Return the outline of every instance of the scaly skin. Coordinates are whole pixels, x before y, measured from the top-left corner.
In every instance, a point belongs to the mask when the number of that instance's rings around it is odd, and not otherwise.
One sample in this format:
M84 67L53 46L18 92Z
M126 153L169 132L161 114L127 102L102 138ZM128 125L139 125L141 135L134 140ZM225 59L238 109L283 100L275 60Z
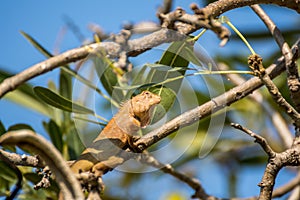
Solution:
M94 172L96 176L100 176L123 162L122 158L117 156L121 151L131 146L133 139L133 137L136 133L141 127L146 127L150 123L152 111L155 105L160 103L160 97L148 91L143 91L142 93L134 97L130 100L123 104L121 108L117 114L112 118L103 130L92 143L91 146L84 150L76 162L71 166L71 170L75 173L90 171Z

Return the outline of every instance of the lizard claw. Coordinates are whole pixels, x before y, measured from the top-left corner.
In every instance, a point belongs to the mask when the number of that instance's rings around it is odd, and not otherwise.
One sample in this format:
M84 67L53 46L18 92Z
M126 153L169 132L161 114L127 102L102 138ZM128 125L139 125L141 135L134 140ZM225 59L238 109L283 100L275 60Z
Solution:
M129 146L129 148L130 150L136 153L141 152L139 148L135 145L135 142L139 140L141 137L139 136L134 136L130 137L130 138L128 142Z

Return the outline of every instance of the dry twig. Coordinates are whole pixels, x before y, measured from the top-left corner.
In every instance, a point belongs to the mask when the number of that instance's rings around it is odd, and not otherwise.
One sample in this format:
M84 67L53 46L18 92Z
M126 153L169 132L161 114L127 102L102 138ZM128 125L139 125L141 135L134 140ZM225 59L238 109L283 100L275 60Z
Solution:
M275 182L275 180L279 171L284 167L289 166L299 166L300 164L300 138L296 138L291 148L286 150L283 152L279 153L275 153L264 138L255 133L248 129L238 124L236 124L232 123L231 126L244 132L254 138L255 138L255 142L257 142L263 149L267 154L269 156L269 160L264 173L262 180L258 185L261 189L260 191L259 200L269 200L272 198L272 194Z
M264 101L263 98L262 94L261 94L258 89L248 96L260 105L268 115L271 119L273 125L277 131L283 144L285 148L289 148L292 145L293 139L292 135L288 127L287 123L283 118L280 113L271 107L268 102ZM225 74L228 78L233 84L238 85L243 84L246 80L241 76L237 74ZM217 67L221 70L227 70L230 68L224 63L219 63Z
M272 34L274 38L281 50L282 54L285 58L286 69L287 73L287 84L291 94L290 95L293 102L297 111L300 112L300 82L297 64L296 60L293 56L292 51L278 28L275 24L259 5L252 5L251 7L255 12L262 20L268 28ZM300 132L299 134L296 135L300 135ZM295 50L298 51L298 49Z
M266 72L264 67L262 63L262 59L260 56L256 55L250 55L248 59L248 62L249 66L254 72L262 81L264 83L275 102L281 107L285 110L286 114L288 114L294 122L296 127L299 129L300 125L300 115L286 100L281 94L277 87L273 82L270 77Z
M215 197L208 195L205 191L200 182L196 179L188 176L175 170L170 164L164 164L160 162L152 156L147 152L143 152L139 158L139 161L146 164L154 167L161 170L162 171L171 175L176 178L185 183L195 190L195 194L191 197L193 198L197 198L205 200L208 199L212 200L216 198Z

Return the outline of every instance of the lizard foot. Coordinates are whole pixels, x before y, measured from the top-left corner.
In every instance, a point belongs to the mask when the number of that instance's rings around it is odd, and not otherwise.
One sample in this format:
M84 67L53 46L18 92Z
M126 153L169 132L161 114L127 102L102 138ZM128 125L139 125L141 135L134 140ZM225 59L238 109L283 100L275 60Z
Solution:
M135 142L139 140L141 137L139 136L132 136L128 142L129 146L129 148L132 152L136 153L140 153L141 152L139 148L135 145Z

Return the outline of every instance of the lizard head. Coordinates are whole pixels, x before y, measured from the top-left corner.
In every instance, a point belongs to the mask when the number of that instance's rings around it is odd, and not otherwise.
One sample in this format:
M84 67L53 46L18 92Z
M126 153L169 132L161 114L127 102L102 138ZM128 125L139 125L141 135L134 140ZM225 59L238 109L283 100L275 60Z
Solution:
M149 124L151 119L152 111L155 105L159 104L161 100L160 96L152 93L148 91L143 91L142 93L132 98L132 106L134 117L140 121L141 125L141 127L145 127Z

